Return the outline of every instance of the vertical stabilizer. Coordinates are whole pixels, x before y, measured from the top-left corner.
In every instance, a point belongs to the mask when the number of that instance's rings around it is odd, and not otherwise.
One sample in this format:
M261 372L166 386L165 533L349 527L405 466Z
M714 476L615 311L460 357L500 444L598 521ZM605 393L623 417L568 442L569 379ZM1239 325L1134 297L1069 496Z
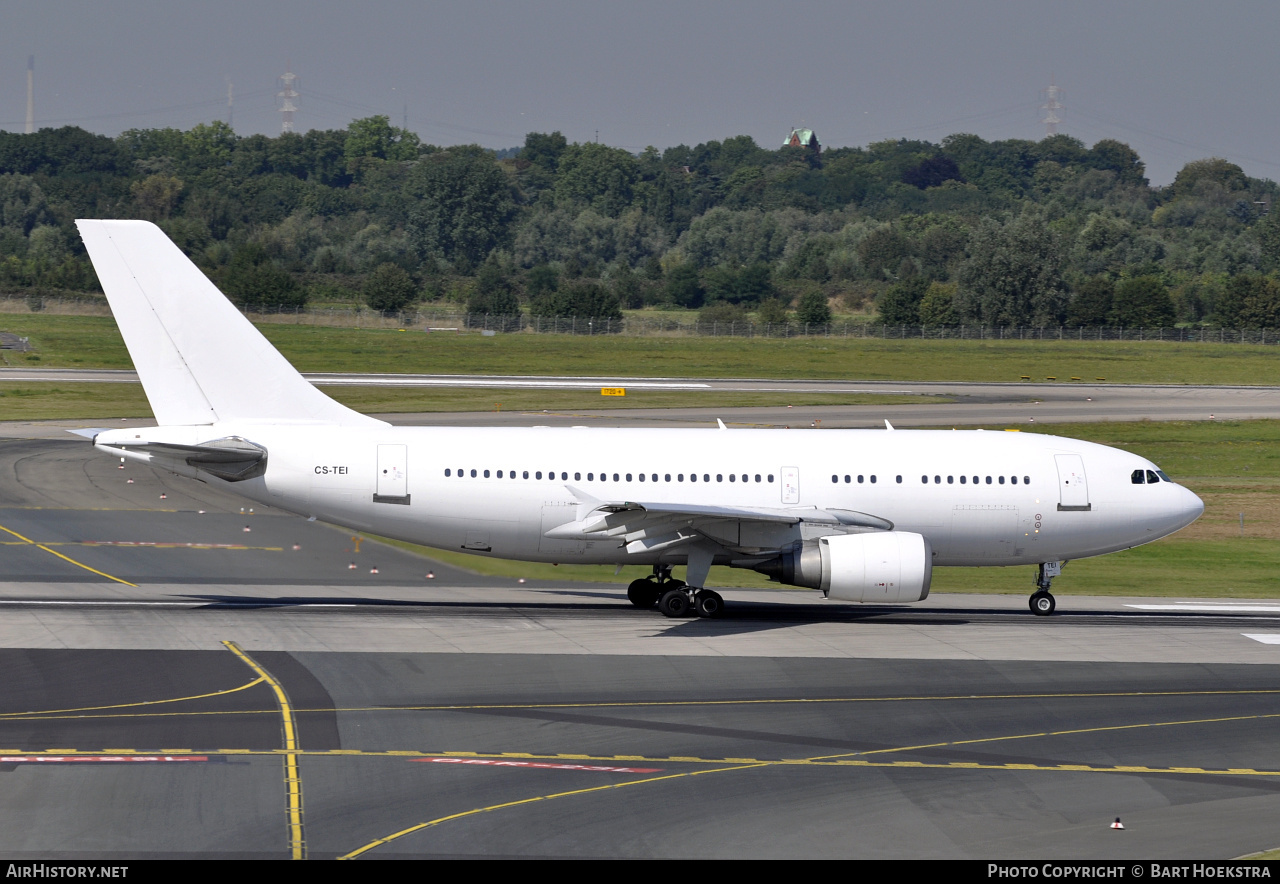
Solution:
M231 420L256 420L276 422L316 422L338 425L374 425L382 423L333 401L307 382L156 225L141 220L80 220L76 223L158 422L162 425L199 425Z

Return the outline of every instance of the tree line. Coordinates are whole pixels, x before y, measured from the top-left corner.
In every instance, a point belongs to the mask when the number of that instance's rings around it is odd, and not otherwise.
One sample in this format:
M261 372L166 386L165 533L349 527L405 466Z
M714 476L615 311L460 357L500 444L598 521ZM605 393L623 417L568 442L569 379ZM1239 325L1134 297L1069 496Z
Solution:
M801 147L763 148L746 136L634 153L596 143L571 143L560 133L529 133L522 147L498 153L473 145L437 147L377 116L355 120L345 129L241 137L221 122L179 129L131 130L111 139L73 126L24 134L0 132L0 289L10 292L93 292L97 283L72 224L76 217L142 218L156 222L235 300L250 307L362 301L377 310L396 311L417 302L446 301L478 314L618 318L622 309L695 310L702 319L825 322L835 313L860 315L893 324L1038 326L1069 325L1280 327L1280 216L1269 212L1277 187L1220 158L1188 162L1169 187L1151 187L1137 152L1110 138L1088 147L1071 136L993 142L965 133L932 142L900 140L822 151Z

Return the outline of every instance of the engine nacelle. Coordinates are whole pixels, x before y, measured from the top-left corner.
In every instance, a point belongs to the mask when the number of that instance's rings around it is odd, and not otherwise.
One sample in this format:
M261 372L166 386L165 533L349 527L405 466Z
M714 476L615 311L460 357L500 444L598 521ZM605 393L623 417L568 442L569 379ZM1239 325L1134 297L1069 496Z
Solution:
M927 598L932 576L932 550L926 538L916 533L890 531L870 533L823 536L754 569L774 577L782 583L819 589L831 599L861 602L913 602Z

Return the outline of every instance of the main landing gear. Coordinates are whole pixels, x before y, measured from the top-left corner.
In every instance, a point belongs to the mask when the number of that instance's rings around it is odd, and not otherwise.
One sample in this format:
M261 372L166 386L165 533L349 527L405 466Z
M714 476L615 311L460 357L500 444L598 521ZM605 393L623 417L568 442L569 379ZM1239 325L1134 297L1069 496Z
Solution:
M1061 562L1043 562L1039 566L1036 582L1037 590L1029 597L1029 607L1032 613L1038 616L1047 616L1053 613L1056 607L1056 602L1050 591L1052 579L1061 575Z
M719 617L725 608L723 598L713 590L689 586L684 582L671 577L671 565L654 565L652 577L637 579L630 584L627 591L628 598L635 607L648 609L656 606L666 617L677 618L693 615L710 618Z

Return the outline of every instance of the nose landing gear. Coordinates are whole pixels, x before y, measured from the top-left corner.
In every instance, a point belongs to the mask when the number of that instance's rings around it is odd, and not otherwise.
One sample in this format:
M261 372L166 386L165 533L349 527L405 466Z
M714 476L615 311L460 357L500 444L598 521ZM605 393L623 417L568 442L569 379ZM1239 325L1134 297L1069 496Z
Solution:
M1037 590L1029 597L1029 607L1032 613L1038 616L1047 616L1053 613L1056 607L1056 602L1050 591L1052 578L1060 576L1062 565L1060 561L1040 563L1036 582Z

